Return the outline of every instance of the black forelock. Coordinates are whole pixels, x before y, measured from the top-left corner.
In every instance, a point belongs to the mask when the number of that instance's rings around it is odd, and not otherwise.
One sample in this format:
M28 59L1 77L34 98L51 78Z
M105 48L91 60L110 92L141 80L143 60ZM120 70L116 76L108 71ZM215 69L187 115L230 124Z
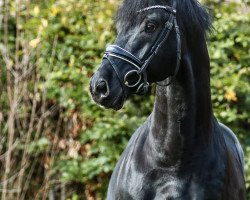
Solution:
M197 0L175 0L177 4L177 17L179 17L182 21L184 25L185 26L190 28L188 29L198 28L204 32L204 33L209 30L210 30L211 26L211 18L206 8L200 4ZM170 5L171 7L173 0L124 0L120 8L117 13L116 18L116 22L122 22L123 26L128 26L132 24L136 18L137 14L137 10L138 11L149 6L158 5Z

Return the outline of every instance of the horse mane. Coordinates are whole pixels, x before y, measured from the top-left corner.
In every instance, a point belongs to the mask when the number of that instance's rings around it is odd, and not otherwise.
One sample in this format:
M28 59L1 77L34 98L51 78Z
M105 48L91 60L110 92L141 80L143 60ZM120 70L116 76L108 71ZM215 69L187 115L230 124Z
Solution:
M206 31L211 31L211 18L206 8L207 7L202 6L197 0L175 0L177 4L177 18L181 19L185 28L185 31L193 31L198 29L201 30L205 35ZM123 3L117 13L116 18L116 22L122 22L124 27L129 26L134 22L137 15L137 11L146 7L156 5L170 5L169 0L124 0Z

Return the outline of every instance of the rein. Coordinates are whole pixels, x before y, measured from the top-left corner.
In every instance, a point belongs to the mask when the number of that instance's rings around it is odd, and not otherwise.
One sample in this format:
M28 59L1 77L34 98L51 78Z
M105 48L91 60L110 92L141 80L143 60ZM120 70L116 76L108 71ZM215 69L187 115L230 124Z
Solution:
M135 88L137 93L144 94L148 91L149 83L147 80L147 72L146 70L152 60L169 36L172 30L174 29L176 34L177 48L177 56L176 67L173 75L171 77L171 81L165 85L159 85L162 86L167 86L171 84L173 79L177 74L179 70L180 63L181 57L181 43L179 27L177 23L176 16L176 2L175 0L172 7L159 5L147 7L138 11L138 13L146 12L146 11L154 9L162 9L170 13L170 16L159 36L149 52L148 56L145 59L141 60L131 53L123 48L117 45L111 45L106 48L103 58L108 60L116 74L120 82L124 92L126 91L126 87L131 88ZM127 71L125 75L121 75L118 67L115 63L112 58L116 58L124 61L131 65L134 69ZM134 77L137 80L130 82L129 79Z

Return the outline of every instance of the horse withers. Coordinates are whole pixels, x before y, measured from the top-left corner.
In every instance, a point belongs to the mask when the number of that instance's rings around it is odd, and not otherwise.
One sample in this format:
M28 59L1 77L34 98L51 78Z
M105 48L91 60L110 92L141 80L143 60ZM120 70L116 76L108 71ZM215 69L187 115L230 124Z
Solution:
M156 83L156 97L153 111L144 124L134 133L115 168L109 184L107 199L112 200L149 200L153 199L158 200L172 199L187 200L246 200L246 193L244 175L244 158L242 149L234 133L223 124L218 123L212 112L210 85L210 66L205 37L206 32L211 26L210 18L206 10L195 0L125 0L117 14L117 30L118 34L115 44L108 46L104 54L101 66L93 76L90 83L90 89L93 99L100 105L117 110L123 107L124 101L134 94L145 94L150 84Z

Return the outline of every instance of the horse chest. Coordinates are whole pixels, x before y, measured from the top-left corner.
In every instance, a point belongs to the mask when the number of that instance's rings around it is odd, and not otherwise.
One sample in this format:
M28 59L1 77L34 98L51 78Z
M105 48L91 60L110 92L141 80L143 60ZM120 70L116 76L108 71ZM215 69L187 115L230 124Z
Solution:
M196 160L196 165L191 167L187 165L188 166L159 167L148 150L147 143L147 129L139 129L137 133L131 138L131 141L126 149L117 165L110 182L108 200L114 200L118 199L123 200L128 200L132 199L137 200L165 200L169 199L186 200L221 200L221 192L223 185L224 176L222 172L223 168L220 171L216 170L218 167L216 163L212 165L213 169L209 166L208 159L200 161Z
M205 183L199 179L200 175L190 173L186 173L189 175L184 175L180 176L180 172L172 169L164 168L156 168L149 166L146 170L145 168L141 168L140 164L143 164L137 162L130 157L131 160L126 157L125 156L116 171L113 181L115 184L113 191L115 191L115 196L107 199L115 199L128 200L132 199L137 200L165 200L169 199L184 200L221 200L221 190L223 177L217 175L212 177L208 179Z
M154 169L145 174L139 173L134 173L130 175L132 176L127 176L122 182L121 187L117 188L118 190L116 199L154 200L166 200L170 199L191 200L200 200L204 199L204 190L198 183L194 181L190 181L185 178L180 178L161 169Z

